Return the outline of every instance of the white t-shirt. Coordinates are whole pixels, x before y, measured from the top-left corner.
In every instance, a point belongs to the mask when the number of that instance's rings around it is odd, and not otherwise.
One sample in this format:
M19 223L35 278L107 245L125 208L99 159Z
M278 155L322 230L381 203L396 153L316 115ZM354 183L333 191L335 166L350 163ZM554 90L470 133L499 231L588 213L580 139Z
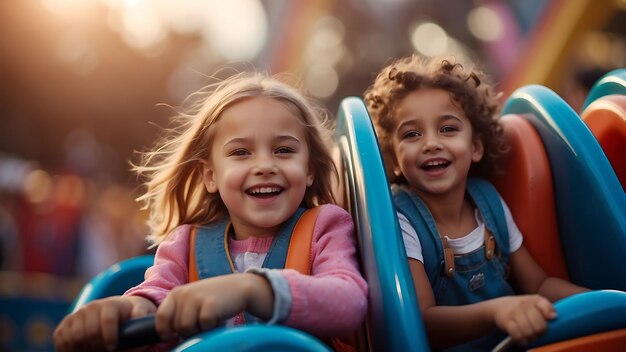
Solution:
M485 225L480 211L476 207L475 216L478 226L468 234L460 238L452 239L446 236L449 245L455 255L459 255L469 253L481 247L484 243L484 237ZM421 245L417 233L406 217L399 212L397 213L405 247L408 257L415 259L423 263L423 258ZM500 197L504 210L509 237L509 250L511 254L520 248L523 240L522 234L513 219L510 211L504 200Z
M262 268L263 263L268 253L244 252L243 253L239 253L234 256L233 261L233 265L237 273L238 272L244 272L248 269L254 267L258 268Z

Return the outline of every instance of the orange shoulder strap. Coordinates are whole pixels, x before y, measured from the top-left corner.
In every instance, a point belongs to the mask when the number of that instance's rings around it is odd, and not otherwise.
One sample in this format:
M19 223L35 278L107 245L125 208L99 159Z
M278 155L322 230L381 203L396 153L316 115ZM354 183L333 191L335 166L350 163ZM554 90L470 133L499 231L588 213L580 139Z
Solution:
M193 226L190 233L190 240L189 244L190 248L189 253L189 261L188 270L189 272L188 277L188 281L191 283L199 280L195 255L195 240L197 231L197 227Z
M317 206L305 211L296 224L290 240L285 265L285 269L294 269L303 274L310 275L311 273L311 263L310 259L311 253L311 244L314 231L314 227L321 207Z

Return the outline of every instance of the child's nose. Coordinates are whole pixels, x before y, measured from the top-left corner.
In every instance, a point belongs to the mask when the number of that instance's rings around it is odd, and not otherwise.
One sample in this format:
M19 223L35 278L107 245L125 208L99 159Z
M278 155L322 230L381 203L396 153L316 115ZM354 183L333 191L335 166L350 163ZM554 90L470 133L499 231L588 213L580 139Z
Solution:
M422 148L424 152L430 152L434 151L439 150L442 148L440 140L436 134L430 134L426 133L422 138L423 143Z
M255 161L254 172L256 174L276 173L276 166L275 161L271 153L258 153Z

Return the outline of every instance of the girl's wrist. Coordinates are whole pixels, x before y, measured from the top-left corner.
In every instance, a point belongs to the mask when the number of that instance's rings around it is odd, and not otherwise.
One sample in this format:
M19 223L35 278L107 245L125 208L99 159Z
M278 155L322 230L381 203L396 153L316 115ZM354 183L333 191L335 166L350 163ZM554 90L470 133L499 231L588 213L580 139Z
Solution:
M261 305L263 309L268 310L267 317L256 315L259 317L266 320L268 324L280 323L286 320L291 310L292 302L291 290L288 283L281 270L275 270L260 268L250 268L245 272L253 275L260 276L258 279L264 280L264 293L260 293L258 285L254 287L254 296L262 295L266 297L262 299Z
M273 294L271 285L268 279L263 275L250 272L241 273L242 277L241 283L246 303L246 310L258 317L265 320L269 320L272 316L273 299Z

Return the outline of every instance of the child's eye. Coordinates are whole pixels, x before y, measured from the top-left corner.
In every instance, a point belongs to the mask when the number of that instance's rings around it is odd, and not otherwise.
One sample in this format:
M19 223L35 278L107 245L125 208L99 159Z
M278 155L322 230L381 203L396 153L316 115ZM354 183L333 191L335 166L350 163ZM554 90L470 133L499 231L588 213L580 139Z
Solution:
M443 126L440 131L443 133L449 133L453 132L458 131L458 128L456 126L446 125L447 126Z
M230 156L243 156L251 154L246 149L240 148L232 151L227 155Z
M277 154L294 153L295 151L293 148L284 146L283 146L276 148L275 153Z
M421 133L417 131L413 130L411 131L405 132L402 136L403 139L414 138L416 138L421 136Z

